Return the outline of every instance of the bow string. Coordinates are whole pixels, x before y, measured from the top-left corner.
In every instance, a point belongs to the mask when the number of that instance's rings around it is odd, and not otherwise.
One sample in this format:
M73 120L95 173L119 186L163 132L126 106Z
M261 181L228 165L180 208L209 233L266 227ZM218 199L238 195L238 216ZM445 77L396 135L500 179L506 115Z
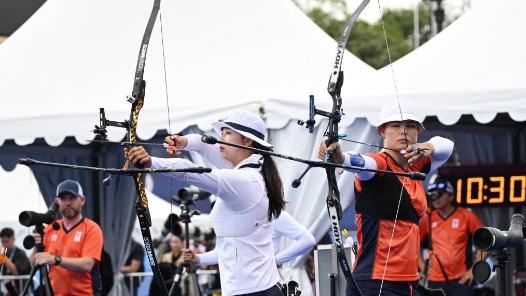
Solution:
M394 73L394 69L390 52L390 50L384 23L383 18L383 14L380 2L380 0L377 0L378 8L384 36L384 40L386 45L387 52L391 74L393 80L393 84L395 89L395 93L398 104L398 106L401 122L404 122L403 114L401 108L396 81ZM401 200L404 190L404 185L406 181L406 177L402 177L401 186L398 203L397 207L389 244L386 260L382 277L379 293L381 295L389 260L391 253L391 249L394 238L398 216L400 208ZM410 144L407 138L407 133L404 131L404 137L406 141L406 150ZM406 170L409 171L409 169Z

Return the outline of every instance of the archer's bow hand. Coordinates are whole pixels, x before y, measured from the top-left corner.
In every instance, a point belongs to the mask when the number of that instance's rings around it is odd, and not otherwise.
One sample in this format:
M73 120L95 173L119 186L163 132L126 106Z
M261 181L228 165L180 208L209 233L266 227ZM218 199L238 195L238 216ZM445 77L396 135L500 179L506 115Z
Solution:
M188 144L188 140L185 136L171 135L172 136L167 136L165 137L165 141L168 145L167 150L168 155L170 156L179 155L181 154L180 150L184 149L187 145Z
M124 148L125 155L127 155L128 160L136 167L138 163L143 165L145 168L149 168L152 166L152 162L151 157L142 146L138 146L130 149L126 148Z
M327 156L327 154L329 154L333 162L339 164L344 164L343 163L345 159L341 150L341 146L338 142L332 143L330 144L328 148L327 147L325 141L321 141L318 152L318 158L321 160L325 160Z

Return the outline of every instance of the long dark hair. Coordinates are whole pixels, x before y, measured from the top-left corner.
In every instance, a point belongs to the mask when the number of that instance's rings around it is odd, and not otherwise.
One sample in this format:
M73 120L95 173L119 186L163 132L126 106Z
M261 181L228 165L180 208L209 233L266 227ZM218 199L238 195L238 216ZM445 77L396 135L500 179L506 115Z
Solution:
M275 163L271 156L263 154L262 173L267 191L267 195L269 199L268 217L271 221L273 217L278 218L281 213L285 208L286 203L284 199L284 195L283 184L279 172ZM258 143L253 141L254 148L265 150L269 150L268 148L264 147Z

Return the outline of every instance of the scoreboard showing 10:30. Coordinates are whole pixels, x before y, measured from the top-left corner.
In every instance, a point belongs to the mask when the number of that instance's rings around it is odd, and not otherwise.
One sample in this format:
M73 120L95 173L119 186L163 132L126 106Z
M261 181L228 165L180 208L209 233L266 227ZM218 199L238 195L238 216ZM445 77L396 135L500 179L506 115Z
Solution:
M501 164L497 165L483 165L448 167L442 167L438 169L438 174L452 183L455 188L455 197L458 204L462 206L471 207L486 206L484 207L501 206L522 206L526 205L526 164Z

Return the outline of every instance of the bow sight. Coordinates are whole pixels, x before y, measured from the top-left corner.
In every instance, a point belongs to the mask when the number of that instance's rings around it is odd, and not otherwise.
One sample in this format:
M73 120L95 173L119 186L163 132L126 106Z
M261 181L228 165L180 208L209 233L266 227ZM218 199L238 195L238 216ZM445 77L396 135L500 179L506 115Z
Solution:
M296 123L302 126L306 124L306 128L308 128L310 133L314 133L314 126L316 122L315 119L315 115L319 115L336 120L339 122L342 115L346 115L343 113L343 109L335 113L333 113L321 110L315 108L314 99L314 95L310 95L309 98L309 119L305 121L299 119ZM346 136L347 135L334 135L338 138L342 138Z
M107 129L105 129L109 126L119 127L128 129L129 128L129 124L128 120L125 120L121 122L115 121L111 121L107 119L106 120L105 112L104 108L100 108L99 117L100 121L99 126L97 125L94 126L94 130L91 131L94 133L100 136L100 141L106 141L107 139Z

